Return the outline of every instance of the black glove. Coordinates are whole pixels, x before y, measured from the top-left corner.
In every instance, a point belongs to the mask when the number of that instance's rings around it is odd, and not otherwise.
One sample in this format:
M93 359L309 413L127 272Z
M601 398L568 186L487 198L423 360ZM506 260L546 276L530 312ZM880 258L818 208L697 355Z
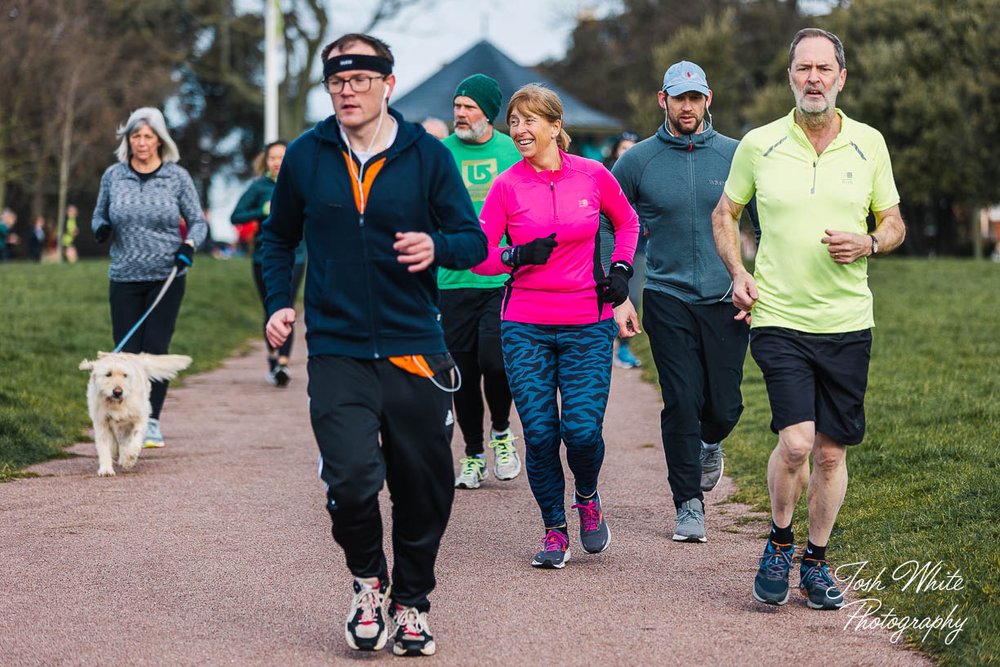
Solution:
M112 226L109 224L104 224L97 228L97 229L94 233L95 240L99 243L105 243L110 237L112 233Z
M177 250L175 254L175 264L179 270L187 268L192 266L194 259L194 251L193 247L186 243L182 243Z
M513 269L525 265L542 265L546 264L557 244L555 238L556 234L554 233L546 237L537 238L526 244L505 248L501 256L502 262Z
M628 262L618 261L612 265L606 278L599 282L600 298L602 302L609 303L616 307L624 303L629 294L628 285L629 280L633 274L633 268Z

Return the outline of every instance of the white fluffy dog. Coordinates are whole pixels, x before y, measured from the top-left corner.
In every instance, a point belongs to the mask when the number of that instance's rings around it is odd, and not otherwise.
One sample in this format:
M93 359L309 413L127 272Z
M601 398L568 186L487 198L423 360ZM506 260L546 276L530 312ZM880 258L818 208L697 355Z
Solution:
M183 355L163 355L99 352L97 361L83 360L78 368L91 371L87 391L88 408L93 424L99 466L97 475L112 477L115 473L112 463L115 458L121 468L128 469L134 466L142 449L151 410L150 401L150 380L163 381L173 379L178 372L188 367L193 359Z

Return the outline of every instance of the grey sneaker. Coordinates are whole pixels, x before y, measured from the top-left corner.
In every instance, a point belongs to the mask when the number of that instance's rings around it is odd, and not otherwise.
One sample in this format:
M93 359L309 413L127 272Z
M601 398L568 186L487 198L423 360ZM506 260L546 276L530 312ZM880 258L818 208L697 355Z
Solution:
M290 381L291 375L287 366L282 364L277 364L273 372L274 384L278 387L286 387Z
M702 492L711 491L716 487L720 480L724 470L724 456L721 442L715 450L707 450L703 447L700 454L701 471L701 476L700 487Z
M161 448L165 446L165 442L161 432L160 423L158 419L150 418L148 421L147 431L144 440L144 448Z
M474 489L479 488L480 484L485 480L488 475L485 456L472 456L460 458L460 471L455 480L455 488Z
M707 538L705 533L704 508L703 502L695 497L681 504L677 511L677 521L672 540L680 542L706 542Z
M493 433L488 446L494 450L495 457L494 466L494 473L497 479L504 481L511 480L517 477L521 471L522 465L514 444L516 437L508 431L504 434Z

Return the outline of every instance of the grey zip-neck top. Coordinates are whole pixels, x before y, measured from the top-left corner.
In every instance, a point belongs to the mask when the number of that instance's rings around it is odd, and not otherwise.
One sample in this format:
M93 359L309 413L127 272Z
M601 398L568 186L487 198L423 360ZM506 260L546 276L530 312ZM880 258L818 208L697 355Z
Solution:
M705 130L700 134L672 136L662 124L656 134L638 143L619 158L612 171L639 215L643 234L647 236L646 257L646 289L667 293L687 303L701 305L731 300L731 279L715 248L711 215L721 196L738 141L720 134L705 120ZM748 206L748 210L756 227L756 207Z
M186 170L173 162L166 162L145 181L125 163L117 163L109 167L102 176L98 198L91 225L93 231L107 224L112 226L109 279L115 282L139 282L165 280L173 267L175 254L183 240L180 233L180 217L184 218L188 226L187 238L194 242L196 248L206 240L208 229L193 181Z

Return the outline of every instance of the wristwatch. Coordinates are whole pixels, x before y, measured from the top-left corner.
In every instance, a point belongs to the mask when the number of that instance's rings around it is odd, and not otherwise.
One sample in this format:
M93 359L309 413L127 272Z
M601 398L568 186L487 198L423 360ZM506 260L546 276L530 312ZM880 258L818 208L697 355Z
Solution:
M504 248L501 254L501 262L506 266L513 268L514 247L512 246L510 247Z
M872 254L873 256L877 254L879 250L879 244L878 240L874 234L869 234L872 241Z

